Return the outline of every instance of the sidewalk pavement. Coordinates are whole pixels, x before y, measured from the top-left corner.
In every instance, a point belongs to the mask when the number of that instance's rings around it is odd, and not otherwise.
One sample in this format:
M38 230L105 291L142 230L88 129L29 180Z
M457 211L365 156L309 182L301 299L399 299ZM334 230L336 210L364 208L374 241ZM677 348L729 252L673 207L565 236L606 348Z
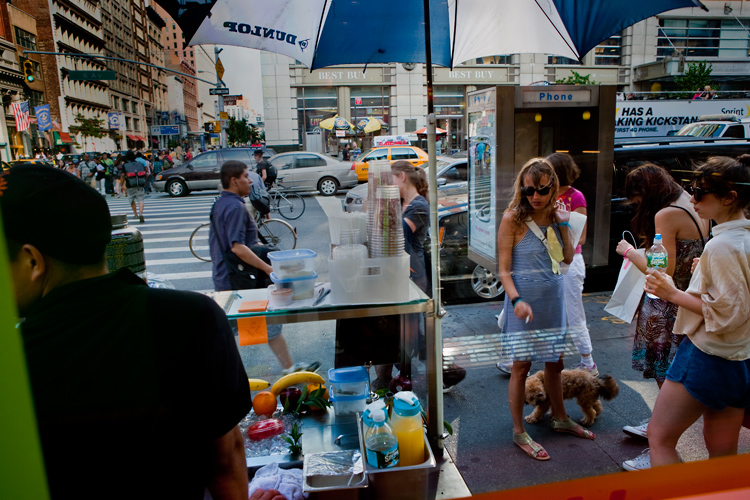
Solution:
M620 395L612 401L603 401L604 411L590 428L598 437L594 440L586 440L567 434L556 433L550 428L548 416L544 422L526 426L527 432L546 449L552 458L544 463L528 457L512 443L512 423L507 402L507 391L509 376L496 369L495 364L499 359L499 332L495 316L501 312L503 302L496 302L448 307L449 313L442 322L445 363L453 361L467 369L467 377L451 393L444 395L444 419L453 426L454 434L445 441L445 448L472 494L482 493L618 472L622 461L634 458L648 445L647 440L630 437L622 432L623 425L636 425L650 416L658 391L655 381L642 379L641 373L631 369L631 355L634 324L626 324L602 310L609 298L609 293L584 294L584 304L593 345L593 356L601 375L610 374L619 382ZM684 462L708 459L702 436L702 424L700 420L679 440L678 449ZM750 453L750 430L743 429L740 436L740 453ZM566 400L566 408L572 419L579 420L583 415L574 400ZM580 361L577 353L566 354L565 365L569 366ZM543 364L534 363L532 373L543 368ZM528 415L532 408L526 407L523 414Z

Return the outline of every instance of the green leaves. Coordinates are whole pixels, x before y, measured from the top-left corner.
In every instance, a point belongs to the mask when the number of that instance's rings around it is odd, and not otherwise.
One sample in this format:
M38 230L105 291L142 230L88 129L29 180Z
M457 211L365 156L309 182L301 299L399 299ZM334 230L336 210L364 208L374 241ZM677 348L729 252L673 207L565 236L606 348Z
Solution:
M295 422L293 425L289 436L282 436L282 439L289 444L289 450L292 455L300 454L302 451L301 437L303 433L299 429L298 423Z
M571 70L572 76L567 77L566 79L562 79L556 80L556 84L575 85L600 85L600 82L593 81L590 79L590 75L583 76L575 71Z
M303 387L301 396L297 404L294 408L291 408L289 404L290 400L286 401L283 408L283 413L292 413L297 414L307 410L312 407L321 408L326 408L331 406L331 404L328 400L324 398L326 392L325 388L321 387L308 393L307 387Z

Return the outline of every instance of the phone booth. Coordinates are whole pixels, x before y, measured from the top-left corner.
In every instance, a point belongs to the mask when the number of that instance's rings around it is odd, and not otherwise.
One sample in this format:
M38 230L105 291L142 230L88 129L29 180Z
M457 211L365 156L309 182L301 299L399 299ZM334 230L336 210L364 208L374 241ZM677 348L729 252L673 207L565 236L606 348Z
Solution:
M533 157L544 157L555 152L564 152L571 155L581 170L581 176L573 185L586 196L588 207L587 239L582 252L588 266L605 266L608 262L616 93L615 86L552 85L548 86L499 86L468 93L467 105L469 141L469 258L489 270L498 271L497 235L502 216L511 199L514 180L524 163Z

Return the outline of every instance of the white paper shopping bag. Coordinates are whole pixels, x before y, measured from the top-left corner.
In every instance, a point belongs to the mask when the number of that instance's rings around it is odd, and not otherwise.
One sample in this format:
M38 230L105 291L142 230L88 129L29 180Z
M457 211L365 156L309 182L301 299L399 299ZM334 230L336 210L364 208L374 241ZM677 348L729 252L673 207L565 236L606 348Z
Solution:
M632 322L637 309L643 295L646 276L628 259L624 259L618 278L617 283L610 300L604 308L605 311L628 323ZM636 251L642 255L645 255L645 249L631 250L631 252Z

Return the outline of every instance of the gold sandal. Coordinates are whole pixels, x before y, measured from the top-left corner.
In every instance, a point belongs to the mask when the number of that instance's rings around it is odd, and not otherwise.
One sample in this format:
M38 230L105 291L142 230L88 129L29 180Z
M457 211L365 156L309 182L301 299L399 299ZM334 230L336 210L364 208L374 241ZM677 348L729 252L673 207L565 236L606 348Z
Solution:
M532 440L530 436L525 432L521 434L513 433L513 442L520 448L530 457L540 461L546 461L551 458L544 448L540 445ZM520 447L528 445L532 451L528 451ZM542 452L547 456L539 456Z
M552 428L557 432L563 432L570 433L582 438L589 439L595 439L595 434L578 424L568 417L564 420L559 420L553 417L552 416L551 422Z

